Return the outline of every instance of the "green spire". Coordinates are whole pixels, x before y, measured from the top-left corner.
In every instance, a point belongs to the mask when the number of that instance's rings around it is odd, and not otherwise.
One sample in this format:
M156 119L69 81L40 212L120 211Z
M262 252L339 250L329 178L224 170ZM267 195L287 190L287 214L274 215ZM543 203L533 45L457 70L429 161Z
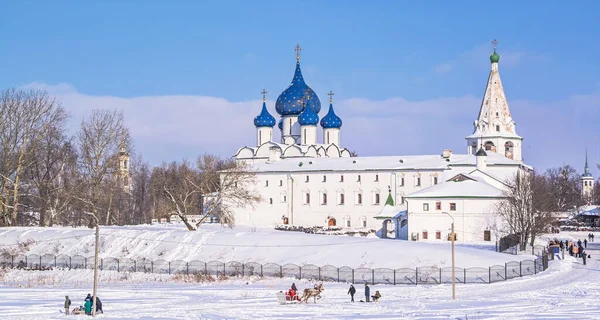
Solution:
M394 201L391 194L391 188L389 188L388 191L388 196L386 200L385 205L395 206L394 205Z
M500 58L498 54L496 52L496 47L498 43L498 42L495 38L492 42L494 50L493 54L490 57L491 64L492 63L498 63Z

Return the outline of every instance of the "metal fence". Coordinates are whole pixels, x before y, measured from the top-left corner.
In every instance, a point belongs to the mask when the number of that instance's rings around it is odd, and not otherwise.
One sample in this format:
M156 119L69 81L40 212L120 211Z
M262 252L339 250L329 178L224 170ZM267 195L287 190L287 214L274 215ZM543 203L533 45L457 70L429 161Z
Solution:
M107 257L99 260L99 269L121 272L140 272L160 274L203 275L234 277L239 276L250 276L290 278L338 282L405 285L452 283L452 267L425 267L392 269L388 268L378 268L374 269L364 268L337 267L332 265L318 266L310 264L304 265L289 264L281 265L270 263L262 264L253 262L243 263L235 261L226 262L214 261L207 262L196 260L192 261L174 260L175 261L120 258ZM534 260L514 261L488 267L455 268L456 283L492 283L529 275L533 275L546 270L549 258L545 255ZM30 255L8 255L0 256L0 267L33 270L68 269L93 269L94 257L59 255L48 254L40 255L32 254Z

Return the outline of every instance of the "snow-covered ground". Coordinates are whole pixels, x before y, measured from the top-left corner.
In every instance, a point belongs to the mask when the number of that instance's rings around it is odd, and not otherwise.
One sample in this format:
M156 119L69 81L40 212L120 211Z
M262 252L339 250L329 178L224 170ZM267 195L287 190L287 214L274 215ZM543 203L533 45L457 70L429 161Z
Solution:
M383 294L379 303L351 303L347 294L348 284L325 282L322 297L316 304L278 305L275 292L288 289L293 281L299 289L312 287L314 283L302 280L245 278L206 283L186 283L174 276L137 273L126 274L109 271L103 271L99 292L106 313L98 317L105 319L403 319L600 319L600 307L597 303L600 298L600 243L589 243L588 252L592 257L584 267L579 259L568 257L564 260L552 261L548 270L539 274L491 284L457 284L457 301L451 301L451 285L425 285L411 286L371 285L371 294L378 290ZM32 271L10 270L0 276L0 319L63 319L70 318L60 313L65 295L69 295L74 305L81 305L86 294L91 292L91 270L51 271ZM440 254L448 249L447 243L405 243L398 241L358 238L352 241L372 241L368 247L386 246L390 244L407 245L403 249L410 253L426 248L437 254L434 248L439 247ZM514 256L479 250L485 258L477 258L478 262L487 264L494 259L515 260ZM347 237L324 236L312 236L324 243L335 243L339 238L349 242ZM587 233L562 234L558 238L584 239ZM340 257L351 253L342 244L327 251L341 250ZM127 228L130 235L153 231L146 229ZM363 285L357 285L357 300L363 299ZM92 232L84 229L74 229L61 237L73 236L72 232ZM5 236L7 229L0 232L0 241L7 243ZM265 259L277 259L276 255L263 254ZM104 249L111 248L107 235ZM374 264L384 263L386 259L379 258ZM240 231L232 230L233 240ZM260 230L243 234L261 234ZM228 237L221 237L213 242L223 241ZM351 247L367 245L356 242ZM477 249L459 247L460 251ZM48 232L33 230L31 234ZM79 238L79 242L86 242L88 238ZM156 232L168 232L171 236L175 230ZM419 245L418 249L412 249L411 245ZM82 318L87 316L71 316L71 318ZM267 238L282 237L276 234ZM308 256L292 256L304 259ZM318 246L314 251L322 250Z
M164 225L156 226L100 227L100 258L106 257L156 260L213 261L230 262L228 261L286 264L290 263L299 265L312 264L319 266L332 265L338 267L347 266L353 268L412 268L426 266L447 267L451 265L450 241L415 242L381 239L374 237L318 235L287 231L278 231L268 228L237 227L232 229L214 225L205 225L198 231L190 232L182 225ZM26 254L57 254L92 256L94 251L94 231L87 228L57 228L0 228L0 251L4 248L16 250L14 244L32 242ZM479 267L486 268L493 265L503 265L506 261L533 260L534 256L513 256L494 252L492 246L485 250L459 244L456 251L457 266L462 268Z

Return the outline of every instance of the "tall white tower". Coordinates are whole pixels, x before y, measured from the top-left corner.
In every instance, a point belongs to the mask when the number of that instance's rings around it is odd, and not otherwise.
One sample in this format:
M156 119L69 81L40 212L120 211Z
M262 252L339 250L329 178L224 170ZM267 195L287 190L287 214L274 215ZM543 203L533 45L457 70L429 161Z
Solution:
M268 112L266 105L266 96L267 92L264 88L261 92L263 96L263 104L261 112L254 120L254 123L257 129L257 146L261 146L263 144L272 140L273 131L273 127L276 121L274 117Z
M495 39L492 43L494 47L494 53L490 56L491 68L487 85L480 109L478 119L474 121L474 133L466 137L467 143L467 152L471 154L476 154L478 147L482 144L486 152L494 152L503 155L508 158L518 161L522 161L522 142L523 138L516 134L515 123L511 115L498 70L499 56L496 52L496 47L498 42Z
M590 201L592 197L594 185L594 179L590 171L588 163L587 150L586 148L586 159L585 163L584 172L581 177L580 179L581 183L582 195L587 201Z
M123 191L127 192L127 193L131 191L132 183L130 176L130 158L129 154L126 149L125 144L125 138L123 137L119 154L118 155L118 165L117 176L118 182L121 187Z
M330 98L330 104L328 112L323 118L320 123L323 129L323 143L327 145L334 144L338 147L340 147L340 130L342 125L342 121L340 117L336 115L332 103L334 93L331 90L328 94Z

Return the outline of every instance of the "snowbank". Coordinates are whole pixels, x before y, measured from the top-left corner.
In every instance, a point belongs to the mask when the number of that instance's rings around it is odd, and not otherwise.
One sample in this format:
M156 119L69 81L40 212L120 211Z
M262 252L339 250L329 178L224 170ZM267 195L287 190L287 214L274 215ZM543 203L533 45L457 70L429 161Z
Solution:
M214 225L207 225L194 232L189 232L181 225L146 226L100 227L100 258L112 257L116 258L180 260L189 261L198 260L206 262L213 261L229 262L230 261L285 264L290 263L301 265L312 264L319 266L332 265L337 267L348 266L352 268L412 268L426 266L442 267L451 265L451 252L450 243L446 241L434 242L414 242L374 238L318 235L261 228L239 227L230 229ZM49 228L29 227L0 228L0 251L13 252L24 250L24 254L51 254L82 255L90 258L94 253L94 230L86 228L56 227ZM525 255L513 256L461 245L456 247L456 265L464 268L500 265L510 261L531 260L536 257ZM31 242L26 248L16 244Z

